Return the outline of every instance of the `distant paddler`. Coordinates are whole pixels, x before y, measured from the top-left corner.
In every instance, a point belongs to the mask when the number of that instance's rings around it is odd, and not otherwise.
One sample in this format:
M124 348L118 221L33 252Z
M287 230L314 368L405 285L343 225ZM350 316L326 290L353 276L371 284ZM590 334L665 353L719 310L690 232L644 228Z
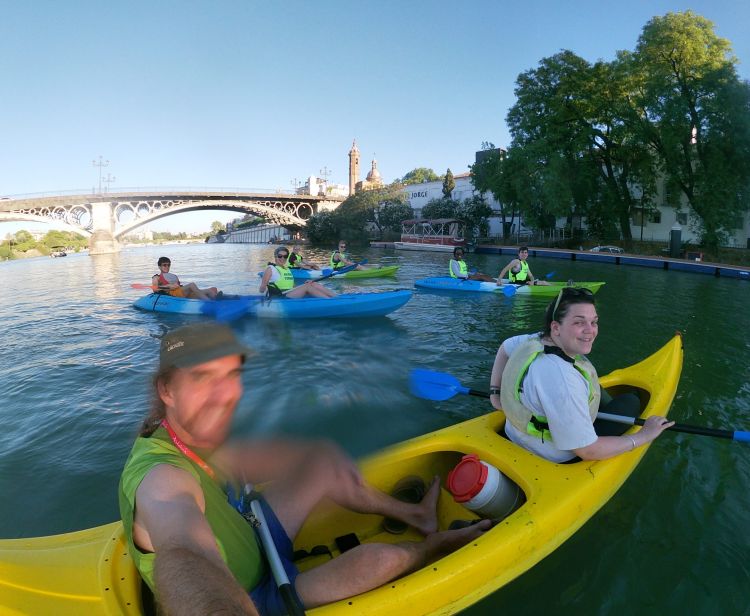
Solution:
M346 241L340 240L338 243L338 247L331 255L329 262L329 267L335 270L345 267L355 265L355 261L351 261L346 251L347 246ZM360 270L365 269L360 265L356 265L355 269Z
M518 250L517 258L512 260L501 271L497 280L498 285L504 284L503 276L508 273L509 282L516 285L534 285L549 286L550 282L543 280L535 279L531 271L527 262L528 254L528 246L520 246Z
M466 280L476 280L488 282L494 282L495 279L485 274L478 272L469 273L467 264L463 259L465 252L463 247L458 246L453 249L453 257L449 262L449 272L451 277Z
M152 288L156 291L162 292L174 297L205 300L216 299L219 292L216 287L201 289L194 283L181 284L179 278L174 274L170 272L171 264L171 260L167 257L162 256L158 259L157 264L160 271L152 277Z
M337 295L325 286L312 281L307 281L303 284L295 287L293 273L288 265L289 251L286 246L279 246L274 251L274 263L269 263L263 274L259 289L260 293L267 293L272 298L299 298L308 297L331 298Z
M295 269L314 270L318 270L320 269L318 265L306 261L300 251L299 244L294 243L289 255L288 263L290 268Z

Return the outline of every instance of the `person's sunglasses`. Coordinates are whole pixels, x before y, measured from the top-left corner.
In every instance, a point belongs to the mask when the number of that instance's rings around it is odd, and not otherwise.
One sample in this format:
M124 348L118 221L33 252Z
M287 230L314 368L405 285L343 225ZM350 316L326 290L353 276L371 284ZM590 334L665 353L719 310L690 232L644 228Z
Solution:
M557 310L564 295L566 298L573 297L580 297L584 296L589 297L593 297L593 293L590 289L582 287L564 287L559 293L555 302L552 314L552 320L555 320Z
M276 255L276 258L281 258L285 259L288 258L288 254L281 254L281 253Z
M171 263L162 263L161 265L160 263L160 267L171 267Z

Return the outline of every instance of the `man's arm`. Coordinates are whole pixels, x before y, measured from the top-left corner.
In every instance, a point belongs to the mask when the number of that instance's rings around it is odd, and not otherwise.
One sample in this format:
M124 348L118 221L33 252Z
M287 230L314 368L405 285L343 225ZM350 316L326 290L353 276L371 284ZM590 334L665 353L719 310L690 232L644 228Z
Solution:
M263 441L247 441L228 445L216 453L211 460L242 481L257 484L284 477L304 463L305 459L312 456L329 458L341 471L351 473L355 481L361 484L365 481L356 465L343 450L333 443L326 441L303 441L278 439Z
M503 268L498 276L498 284L502 284L502 281L506 273L512 268L514 264L518 262L518 259L514 259Z
M186 471L167 465L161 465L154 468L143 480L136 493L136 509L134 529L134 538L141 549L155 551L154 573L157 599L167 614L191 615L218 614L240 614L257 616L258 613L248 595L238 584L221 557L212 532L204 514L205 503L198 482Z

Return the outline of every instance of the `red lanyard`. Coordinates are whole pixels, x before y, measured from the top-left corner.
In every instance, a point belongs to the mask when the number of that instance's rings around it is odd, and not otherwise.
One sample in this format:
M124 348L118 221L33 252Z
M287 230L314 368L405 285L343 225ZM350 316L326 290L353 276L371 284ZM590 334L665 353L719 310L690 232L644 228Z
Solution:
M198 465L210 478L215 480L215 472L208 464L189 448L185 444L174 431L165 418L161 423L161 424L167 431L174 445L187 457Z

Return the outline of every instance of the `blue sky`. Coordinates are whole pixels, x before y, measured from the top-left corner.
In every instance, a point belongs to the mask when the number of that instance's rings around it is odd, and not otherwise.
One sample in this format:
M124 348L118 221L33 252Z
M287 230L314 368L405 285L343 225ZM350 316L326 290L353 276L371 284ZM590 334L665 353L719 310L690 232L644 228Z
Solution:
M418 166L464 173L484 140L503 146L509 141L505 120L518 74L536 66L541 59L568 48L589 61L612 59L618 49L633 49L644 25L652 16L690 9L714 22L717 34L731 41L741 77L750 80L750 3L745 0L593 2L526 1L404 2L201 0L98 2L83 0L0 0L0 73L3 85L0 100L0 196L97 187L99 170L91 164L100 155L111 162L103 171L117 178L111 187L192 187L291 188L291 182L329 169L332 182L347 183L347 152L356 137L365 174L373 155L386 182ZM211 212L166 218L157 225L176 230L206 230L213 219L227 220L235 214ZM0 222L0 236L11 228Z

